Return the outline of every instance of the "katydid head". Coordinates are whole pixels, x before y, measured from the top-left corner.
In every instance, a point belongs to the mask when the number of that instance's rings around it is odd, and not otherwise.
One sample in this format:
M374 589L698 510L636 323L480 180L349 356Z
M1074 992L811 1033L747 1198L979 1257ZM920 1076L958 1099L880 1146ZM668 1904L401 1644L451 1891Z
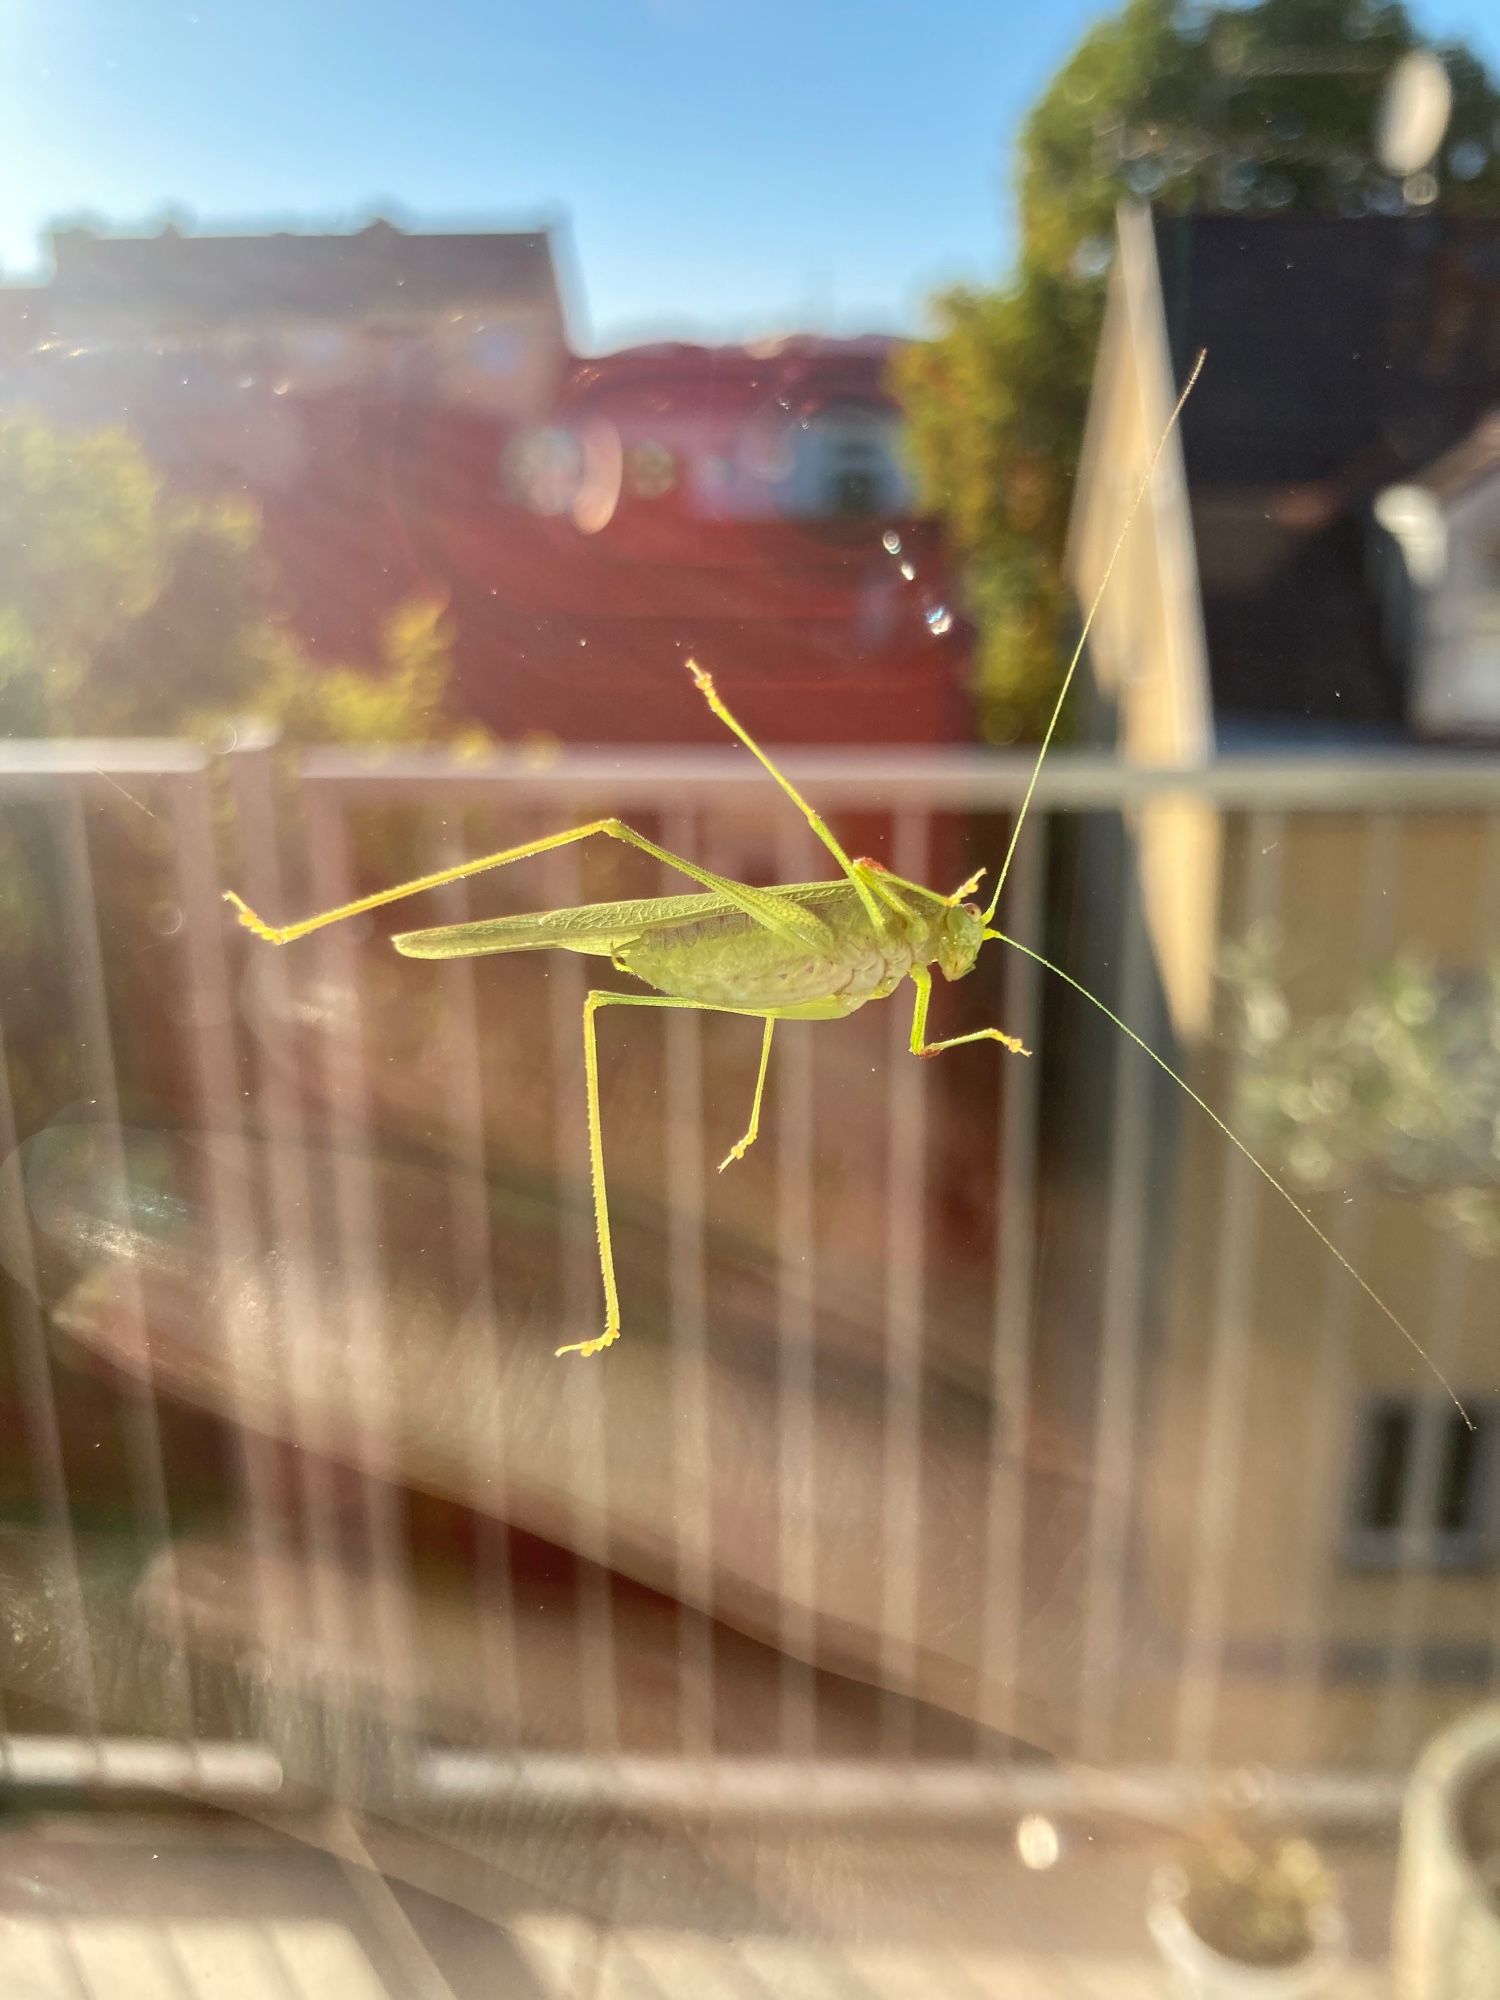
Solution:
M936 956L938 967L948 981L958 980L972 970L984 937L984 916L975 904L954 902L946 908L936 942Z

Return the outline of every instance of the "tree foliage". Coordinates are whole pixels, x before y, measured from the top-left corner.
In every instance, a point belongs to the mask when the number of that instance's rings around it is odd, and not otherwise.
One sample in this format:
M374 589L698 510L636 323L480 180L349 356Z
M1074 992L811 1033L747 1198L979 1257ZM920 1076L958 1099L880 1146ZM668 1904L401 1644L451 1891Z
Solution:
M932 302L933 336L910 347L898 363L898 387L910 415L912 448L924 497L942 514L964 566L979 639L978 681L986 735L1004 741L1035 730L1058 681L1068 615L1061 560L1118 200L1129 195L1167 207L1238 212L1395 213L1411 207L1493 210L1500 197L1499 97L1481 62L1461 46L1440 49L1453 89L1453 117L1433 171L1396 184L1374 156L1376 109L1393 64L1418 41L1404 8L1368 0L1265 0L1253 8L1132 0L1120 13L1092 28L1037 102L1021 130L1016 166L1019 236L1016 269L999 289L953 288Z
M1276 939L1256 932L1225 953L1223 971L1235 1004L1237 1043L1246 1060L1237 1110L1239 1126L1280 1172L1305 1191L1327 1191L1364 1179L1423 1201L1472 1255L1500 1255L1500 959L1460 979L1445 976L1424 957L1410 951L1373 970L1340 1011L1298 1020L1276 968Z
M229 724L251 717L277 725L284 743L372 743L481 736L446 709L450 653L440 605L413 602L390 619L377 665L369 669L310 661L277 613L254 510L240 503L181 499L168 490L136 442L119 430L82 434L18 413L0 419L0 728L9 738L179 736L214 742ZM63 939L70 893L48 808L22 805L0 817L0 942L7 968L6 1037L18 1123L25 1132L79 1089ZM120 1025L121 1088L171 1097L181 1040L158 1006L161 897L171 894L172 832L148 805L105 792L90 806L95 893L106 972ZM368 836L357 851L368 862Z
M252 715L279 725L287 741L400 741L458 734L463 728L445 709L449 664L440 606L418 602L401 609L387 626L378 670L312 663L273 611L273 579L263 559L256 510L240 502L184 500L169 492L135 440L122 431L72 433L27 413L0 418L0 730L11 737L181 735L205 738L231 719Z

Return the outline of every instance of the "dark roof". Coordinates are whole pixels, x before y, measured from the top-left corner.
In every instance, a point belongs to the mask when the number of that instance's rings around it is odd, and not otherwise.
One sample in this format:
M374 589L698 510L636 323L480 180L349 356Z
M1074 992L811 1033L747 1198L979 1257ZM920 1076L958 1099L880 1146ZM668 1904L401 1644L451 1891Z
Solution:
M52 237L54 274L49 284L0 294L0 321L22 314L34 329L45 319L60 333L144 326L163 333L272 323L400 320L497 304L535 303L561 311L551 240L546 231L409 233L379 220L353 234L196 235L170 227L151 237L104 234L85 228L57 230Z
M642 344L579 360L572 373L566 398L574 404L657 394L670 399L673 410L700 409L706 403L747 413L770 397L790 416L843 401L897 407L889 381L891 362L904 343L881 335L850 337L799 335L770 341L712 346L682 342Z
M1370 579L1371 505L1384 486L1417 477L1467 440L1500 398L1500 219L1431 215L1392 217L1158 215L1155 230L1172 359L1181 378L1199 349L1208 350L1206 371L1183 417L1183 437L1216 711L1218 715L1398 725L1405 711L1402 664L1386 651Z

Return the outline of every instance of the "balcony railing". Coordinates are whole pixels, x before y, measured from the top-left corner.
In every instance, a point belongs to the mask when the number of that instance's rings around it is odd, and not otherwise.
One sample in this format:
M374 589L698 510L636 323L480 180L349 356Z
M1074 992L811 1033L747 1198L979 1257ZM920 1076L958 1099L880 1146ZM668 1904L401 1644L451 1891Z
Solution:
M1052 1036L1044 973L1004 952L975 981L983 1008L1036 1050L1028 1064L987 1048L931 1067L907 1060L901 1003L779 1036L760 1146L722 1180L708 1171L741 1127L759 1037L744 1025L684 1014L605 1017L605 1140L622 1254L626 1339L588 1365L550 1358L597 1320L578 1021L592 969L576 958L410 966L366 922L277 953L243 938L219 900L229 883L273 918L345 901L374 872L384 881L614 811L710 866L797 881L825 872L804 826L747 758L693 751L471 761L428 750L303 753L292 770L250 740L216 761L175 742L16 744L0 747L0 825L29 866L21 966L50 959L57 992L44 1017L12 986L0 1113L12 1446L4 1493L14 1631L6 1673L6 1757L17 1781L260 1796L290 1776L412 1796L955 1814L1096 1805L1161 1817L1250 1756L1308 1813L1387 1817L1428 1709L1415 1703L1432 1578L1398 1561L1352 1636L1318 1582L1339 1559L1324 1525L1284 1552L1292 1579L1274 1725L1220 1734L1237 1545L1254 1527L1243 1476L1253 1183L1225 1197L1219 1315L1203 1332L1206 1441L1183 1525L1186 1612L1170 1630L1142 1604L1142 1502L1157 1478L1142 1417L1162 1380L1163 1179L1149 1177L1161 1099L1102 1020L1092 1055ZM1455 755L1227 760L1208 771L1150 772L1070 753L1045 770L1005 904L1012 935L1058 954L1081 927L1127 1016L1148 1020L1156 985L1136 893L1102 913L1072 833L1187 796L1268 853L1280 827L1338 814L1363 859L1350 901L1376 909L1434 815L1492 845L1500 831L1500 761ZM944 882L999 854L1029 773L1021 757L789 755L795 781L901 875ZM686 885L572 850L440 893L393 927ZM1374 1635L1382 1732L1324 1755L1319 1733L1342 1647ZM1295 1435L1344 1437L1349 1375L1315 1364ZM1406 1316L1425 1327L1462 1318L1442 1256ZM1490 1655L1472 1647L1437 1696L1458 1709L1490 1680ZM1080 1316L1067 1217L1086 1208L1093 1310ZM1149 1682L1170 1725L1145 1756L1127 1712ZM1082 1121L1089 1174L1057 1133ZM1285 878L1265 879L1258 913L1275 917ZM1060 1391L1076 1350L1087 1386Z

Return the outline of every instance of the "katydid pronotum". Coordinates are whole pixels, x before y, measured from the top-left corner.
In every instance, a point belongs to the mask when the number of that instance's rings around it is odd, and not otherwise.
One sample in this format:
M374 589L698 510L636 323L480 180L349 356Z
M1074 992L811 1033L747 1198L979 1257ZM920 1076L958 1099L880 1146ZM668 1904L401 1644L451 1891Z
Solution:
M527 950L565 950L604 957L654 990L643 994L591 989L584 1003L583 1031L590 1165L605 1309L603 1333L557 1348L557 1354L593 1355L621 1337L621 1317L613 1262L600 1107L595 1015L606 1007L678 1009L743 1016L763 1022L762 1048L748 1125L719 1167L738 1161L755 1141L776 1024L840 1019L910 980L915 993L909 1048L923 1058L987 1039L1027 1055L1018 1039L993 1026L931 1042L926 1032L934 964L950 982L971 972L984 942L998 941L1030 958L1090 1002L1183 1090L1296 1213L1430 1367L1468 1420L1456 1393L1412 1333L1284 1186L1191 1086L1124 1021L1062 968L992 925L1040 774L1107 586L1158 463L1204 363L1201 354L1172 410L1125 516L1059 689L988 906L972 903L983 869L947 895L896 876L875 860L850 858L818 812L741 725L697 662L686 663L710 710L762 765L836 862L839 874L832 880L762 889L730 880L661 847L615 818L603 818L425 875L286 925L269 924L231 891L227 896L242 924L263 940L284 945L334 922L596 836L627 844L701 885L703 892L480 920L397 935L392 943L406 957L445 959Z

